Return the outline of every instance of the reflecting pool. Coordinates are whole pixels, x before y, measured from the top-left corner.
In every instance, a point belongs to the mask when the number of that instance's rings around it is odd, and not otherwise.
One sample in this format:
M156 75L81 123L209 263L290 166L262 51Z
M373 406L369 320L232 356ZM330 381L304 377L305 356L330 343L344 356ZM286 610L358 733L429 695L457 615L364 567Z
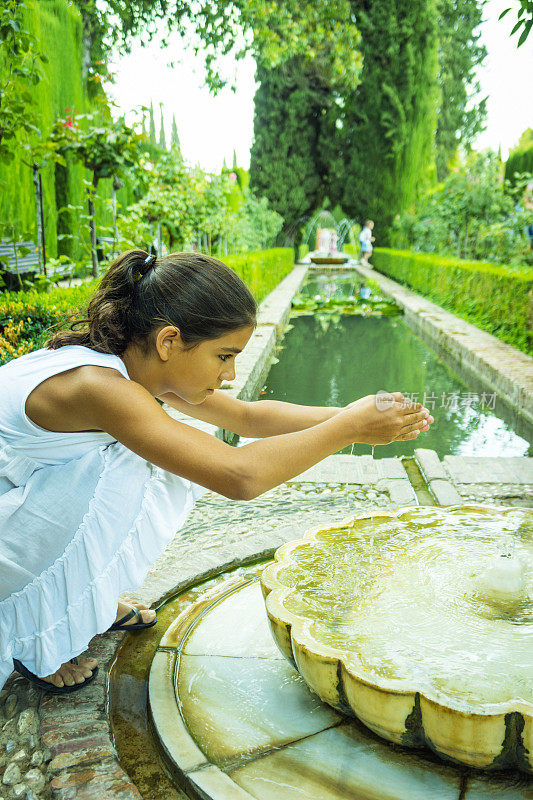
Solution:
M343 406L362 396L374 394L379 390L398 391L425 404L436 418L431 430L416 440L375 448L375 458L409 455L418 447L433 448L441 458L447 455L478 456L531 456L531 427L498 399L496 395L470 378L465 383L411 330L401 317L368 317L319 314L292 319L292 328L286 333L278 362L272 366L261 398L282 400L307 405ZM313 276L306 285L306 292L312 296L318 293L340 298L352 295L359 285L353 277ZM368 454L368 445L356 445L352 450L355 455Z

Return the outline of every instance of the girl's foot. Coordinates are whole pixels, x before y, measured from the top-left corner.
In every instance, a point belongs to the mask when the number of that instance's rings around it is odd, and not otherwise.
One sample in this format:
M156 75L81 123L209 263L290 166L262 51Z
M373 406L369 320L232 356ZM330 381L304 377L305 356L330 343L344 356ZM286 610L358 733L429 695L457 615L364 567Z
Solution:
M84 683L88 678L92 677L93 672L96 668L98 663L95 659L89 658L78 657L76 664L69 661L61 665L59 669L53 674L41 679L43 682L50 683L58 688Z
M156 612L149 609L145 604L134 602L126 603L119 600L118 605L118 609L115 623L127 615L133 608L138 610L140 614L143 623L148 624L154 621L156 616ZM126 628L130 625L140 623L136 614L131 619L124 623L123 627Z

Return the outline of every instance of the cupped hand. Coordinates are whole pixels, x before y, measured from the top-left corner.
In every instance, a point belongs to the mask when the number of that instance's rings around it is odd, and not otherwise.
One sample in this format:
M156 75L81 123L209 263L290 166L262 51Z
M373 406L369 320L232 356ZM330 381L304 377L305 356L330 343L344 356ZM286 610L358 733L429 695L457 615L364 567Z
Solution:
M414 403L399 392L389 393L381 392L376 395L370 395L362 398L346 406L341 413L347 415L353 425L354 442L376 445L388 444L393 441L404 441L414 439L422 432L428 431L431 424L434 420L429 411L419 403Z

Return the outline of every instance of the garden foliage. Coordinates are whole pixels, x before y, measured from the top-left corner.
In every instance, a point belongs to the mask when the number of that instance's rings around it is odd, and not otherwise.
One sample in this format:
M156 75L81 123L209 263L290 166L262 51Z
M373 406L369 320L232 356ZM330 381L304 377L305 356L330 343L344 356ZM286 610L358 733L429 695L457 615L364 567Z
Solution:
M66 327L76 319L83 318L84 310L97 285L97 281L91 281L78 287L68 288L54 288L45 293L39 293L35 291L23 292L0 292L0 365L12 359L42 347L51 334L52 326ZM293 268L293 249L275 249L265 251L229 256L224 260L248 285L259 303Z
M374 265L379 271L414 290L446 309L529 354L533 356L533 269L523 269L512 272L505 268L494 264L462 260L436 255L381 248L376 248L373 255Z
M438 98L437 78L438 68L438 37L436 0L402 0L392 3L387 0L352 0L352 6L361 34L361 48L364 60L360 86L345 98L341 138L345 168L338 190L343 194L331 200L339 203L351 217L374 219L380 230L381 242L386 237L394 214L405 209L414 201L421 186L428 184L434 172L434 139Z
M458 258L477 259L511 265L522 265L527 262L530 247L525 231L527 225L531 223L531 212L517 204L518 197L503 180L501 163L494 153L478 154L472 153L466 163L457 167L444 182L427 191L418 203L395 220L392 241L395 246L425 252L452 255Z
M207 173L199 167L190 168L185 163L178 148L173 147L170 153L161 153L157 162L142 157L139 165L140 181L144 183L142 198L121 214L118 220L119 245L123 249L142 245L148 250L157 236L157 226L161 226L164 246L171 252L181 249L188 249L195 243L199 248L220 254L230 251L253 250L270 247L282 223L281 217L269 208L266 199L257 199L248 189L239 187L239 176L244 187L244 170L233 171L223 170L221 175Z

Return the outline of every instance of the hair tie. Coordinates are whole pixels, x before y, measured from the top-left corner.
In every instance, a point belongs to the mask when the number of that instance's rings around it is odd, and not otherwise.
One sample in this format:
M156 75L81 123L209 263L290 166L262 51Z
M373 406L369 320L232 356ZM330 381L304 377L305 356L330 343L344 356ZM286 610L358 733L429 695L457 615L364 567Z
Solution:
M152 267L154 267L157 259L157 255L148 255L143 262L139 268L139 272L141 277L145 275Z

